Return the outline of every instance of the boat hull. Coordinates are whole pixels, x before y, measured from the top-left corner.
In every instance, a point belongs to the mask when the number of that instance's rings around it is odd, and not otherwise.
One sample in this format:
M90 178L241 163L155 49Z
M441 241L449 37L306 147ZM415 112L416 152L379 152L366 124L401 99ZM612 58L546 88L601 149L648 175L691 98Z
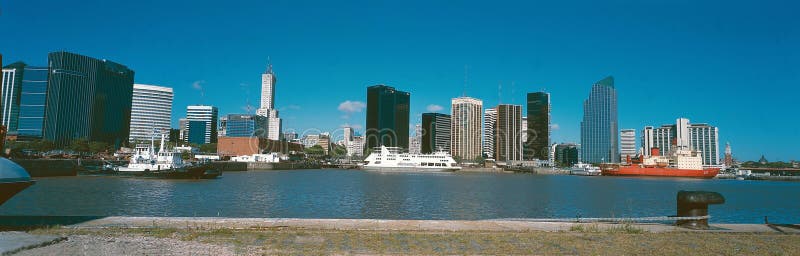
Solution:
M25 189L34 184L34 181L18 181L16 182L4 182L0 183L0 205L1 205L18 193Z
M448 168L429 168L407 167L390 167L368 166L363 166L362 168L368 171L391 172L453 172L461 169L460 167Z
M628 166L621 166L613 168L602 168L602 176L639 176L662 177L698 178L707 179L714 178L719 173L719 169L701 169L697 170L693 169L680 169L668 168L650 167Z

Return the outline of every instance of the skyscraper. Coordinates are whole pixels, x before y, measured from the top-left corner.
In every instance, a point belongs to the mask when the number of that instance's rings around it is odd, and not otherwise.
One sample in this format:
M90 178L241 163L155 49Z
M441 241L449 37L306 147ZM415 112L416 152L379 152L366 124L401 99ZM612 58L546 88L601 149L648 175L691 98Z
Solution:
M271 140L280 140L282 133L282 121L279 117L278 111L275 108L275 88L277 81L276 77L272 69L271 63L269 63L266 70L261 76L261 100L259 109L256 110L257 115L262 116L267 118L267 124L266 137Z
M200 144L198 140L192 137L196 138L197 134L202 134L196 129L203 129L203 143L217 143L217 135L218 109L212 106L196 105L191 105L187 107L187 128L189 137L187 141L198 144ZM198 125L192 125L193 121L199 121L206 124L202 126ZM191 130L194 126L195 130Z
M134 72L123 65L106 60L102 60L63 51L50 53L48 57L49 76L45 107L45 116L43 130L44 138L53 142L60 147L66 145L74 139L85 139L109 143L116 148L128 140L130 128Z
M548 160L550 149L550 94L543 92L527 93L527 131L525 131L527 140L524 143L524 159L529 160L537 159L540 160Z
M520 128L522 108L520 105L501 104L497 106L497 119L495 127L495 160L499 162L502 161L517 161L522 160L523 153ZM547 153L545 153L545 161L549 157ZM549 153L549 149L546 146L545 151Z
M410 144L409 149L409 153L414 154L419 154L421 151L421 142L423 133L421 124L416 124L415 127L413 136L409 137L409 142Z
M441 150L446 152L450 152L451 142L451 116L447 114L435 113L422 113L422 128L421 149L421 153L428 154Z
M5 126L9 135L15 134L17 131L19 116L20 99L23 76L23 71L25 64L17 62L2 69L2 83L0 87L0 125Z
M636 140L635 129L620 129L620 147L621 145L620 154L620 158L622 162L626 161L627 157L634 157L636 154Z
M618 162L618 127L617 104L617 95L614 86L614 81L613 77L609 76L597 82L593 85L588 99L584 101L584 112L583 119L581 123L581 160L588 163Z
M179 132L180 140L185 142L188 141L188 119L186 118L183 118L179 119Z
M5 125L8 129L9 135L16 135L18 140L41 139L44 116L47 89L48 67L41 67L29 66L22 62L17 62L6 66L3 70L3 77L0 89L0 124Z
M168 87L140 84L134 84L133 92L130 127L130 134L129 141L149 141L155 133L155 139L159 138L159 133L167 133L170 128L173 97L173 89Z
M497 108L488 108L484 110L483 131L483 141L482 139L483 147L483 154L489 158L494 160L495 154L495 129L497 118Z
M732 150L731 151L730 143L726 143L726 145L724 154L724 165L728 167L732 166L733 165Z
M367 88L366 135L366 142L368 149L370 149L381 146L409 148L409 127L410 93L397 90L395 88L384 85L375 85Z
M451 155L466 160L472 160L482 155L481 148L482 116L482 101L478 99L464 96L465 97L453 98L451 102Z

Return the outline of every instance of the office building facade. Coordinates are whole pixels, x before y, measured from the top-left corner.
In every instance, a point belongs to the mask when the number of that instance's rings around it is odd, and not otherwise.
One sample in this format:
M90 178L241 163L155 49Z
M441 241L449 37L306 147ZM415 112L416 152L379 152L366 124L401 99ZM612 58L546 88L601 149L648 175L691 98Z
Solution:
M495 148L495 160L499 162L504 161L520 161L523 157L523 147L521 139L521 122L522 106L518 105L501 104L496 107L497 111L497 119L494 132ZM544 149L549 153L549 148L547 147ZM545 154L545 160L547 160L548 154Z
M635 129L621 129L619 137L620 139L620 161L624 163L627 159L629 157L633 158L636 154L636 138Z
M250 137L267 138L267 118L258 115L246 114L230 114L225 117L226 121L225 127L226 131L226 137Z
M166 133L170 130L171 117L174 94L172 88L153 85L139 84L134 84L133 91L129 142L140 141L148 141L152 138L159 139L161 133Z
M0 123L8 128L8 134L17 137L17 140L24 140L41 139L44 121L47 87L48 71L48 67L37 67L28 65L22 62L16 62L3 68L2 82L0 88Z
M453 98L451 101L451 156L469 161L474 160L482 155L481 135L482 131L482 118L483 102L479 99L463 96L465 97Z
M593 85L588 99L584 101L583 107L584 111L583 119L581 123L581 158L583 162L591 163L614 162L618 162L618 127L617 104L617 95L613 77L610 76L597 82Z
M439 151L450 152L451 142L451 116L447 114L437 113L422 113L422 126L421 149L421 153L428 154Z
M661 154L667 154L674 149L683 149L695 151L701 153L703 159L702 164L706 166L714 166L719 165L718 145L718 128L704 123L692 124L685 118L678 118L675 124L668 124L658 127L646 126L642 132L642 153L647 156L651 156L651 148L658 148Z
M550 101L550 94L543 92L527 93L527 108L526 127L524 145L524 160L548 160L550 151L550 110L551 106Z
M266 132L266 138L273 140L280 140L282 137L282 121L275 106L275 88L277 81L277 79L272 69L271 63L269 63L265 72L261 74L261 97L260 106L255 113L258 115L266 118L267 125Z
M75 139L84 139L109 143L117 148L129 139L133 91L134 71L123 65L106 60L95 59L90 57L62 51L50 53L48 57L49 76L45 107L45 116L43 129L44 139L52 141L58 146L65 146Z
M217 143L218 131L217 132L218 124L218 109L212 106L198 105L187 106L186 118L188 122L188 126L187 129L190 137L195 136L201 132L196 129L202 128L203 139L201 143L197 143L201 141L196 138L187 140L191 143L199 144L213 143ZM206 124L202 127L195 125L195 130L192 129L191 121L200 121Z
M397 90L395 88L384 85L375 85L367 88L366 133L365 132L368 150L383 145L383 146L392 147L409 148L409 135L410 93Z
M560 144L556 144L554 155L555 155L554 160L556 165L564 167L571 166L579 162L579 152L580 146L576 144L570 143L562 143Z

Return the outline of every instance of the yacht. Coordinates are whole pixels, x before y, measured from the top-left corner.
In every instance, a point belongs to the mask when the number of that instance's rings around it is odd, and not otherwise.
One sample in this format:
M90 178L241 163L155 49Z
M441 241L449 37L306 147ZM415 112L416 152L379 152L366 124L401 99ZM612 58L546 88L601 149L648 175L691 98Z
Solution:
M600 167L592 166L591 164L578 162L577 164L573 165L574 166L570 169L570 173L571 175L592 176L597 176L601 175L601 171Z
M462 169L457 162L451 157L449 153L443 151L439 151L432 154L413 154L402 152L401 148L381 146L372 152L364 161L362 168L366 170L400 172L408 171L411 172L425 172L448 171L454 171Z

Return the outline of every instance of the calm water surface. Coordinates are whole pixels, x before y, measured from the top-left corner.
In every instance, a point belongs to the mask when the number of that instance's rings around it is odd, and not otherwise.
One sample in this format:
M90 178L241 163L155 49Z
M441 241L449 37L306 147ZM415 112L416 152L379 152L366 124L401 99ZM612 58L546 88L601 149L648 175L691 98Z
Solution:
M166 180L112 177L73 177L39 178L37 184L22 192L0 207L0 215L163 216L213 216L236 217L428 219L556 218L585 217L637 217L674 215L676 208L675 196L678 190L706 190L720 192L728 200L725 204L711 206L712 223L762 223L765 215L774 223L800 223L800 183L794 182L599 177L480 173L396 173L392 174L341 170L296 170L292 171L269 171L227 172L218 180Z

